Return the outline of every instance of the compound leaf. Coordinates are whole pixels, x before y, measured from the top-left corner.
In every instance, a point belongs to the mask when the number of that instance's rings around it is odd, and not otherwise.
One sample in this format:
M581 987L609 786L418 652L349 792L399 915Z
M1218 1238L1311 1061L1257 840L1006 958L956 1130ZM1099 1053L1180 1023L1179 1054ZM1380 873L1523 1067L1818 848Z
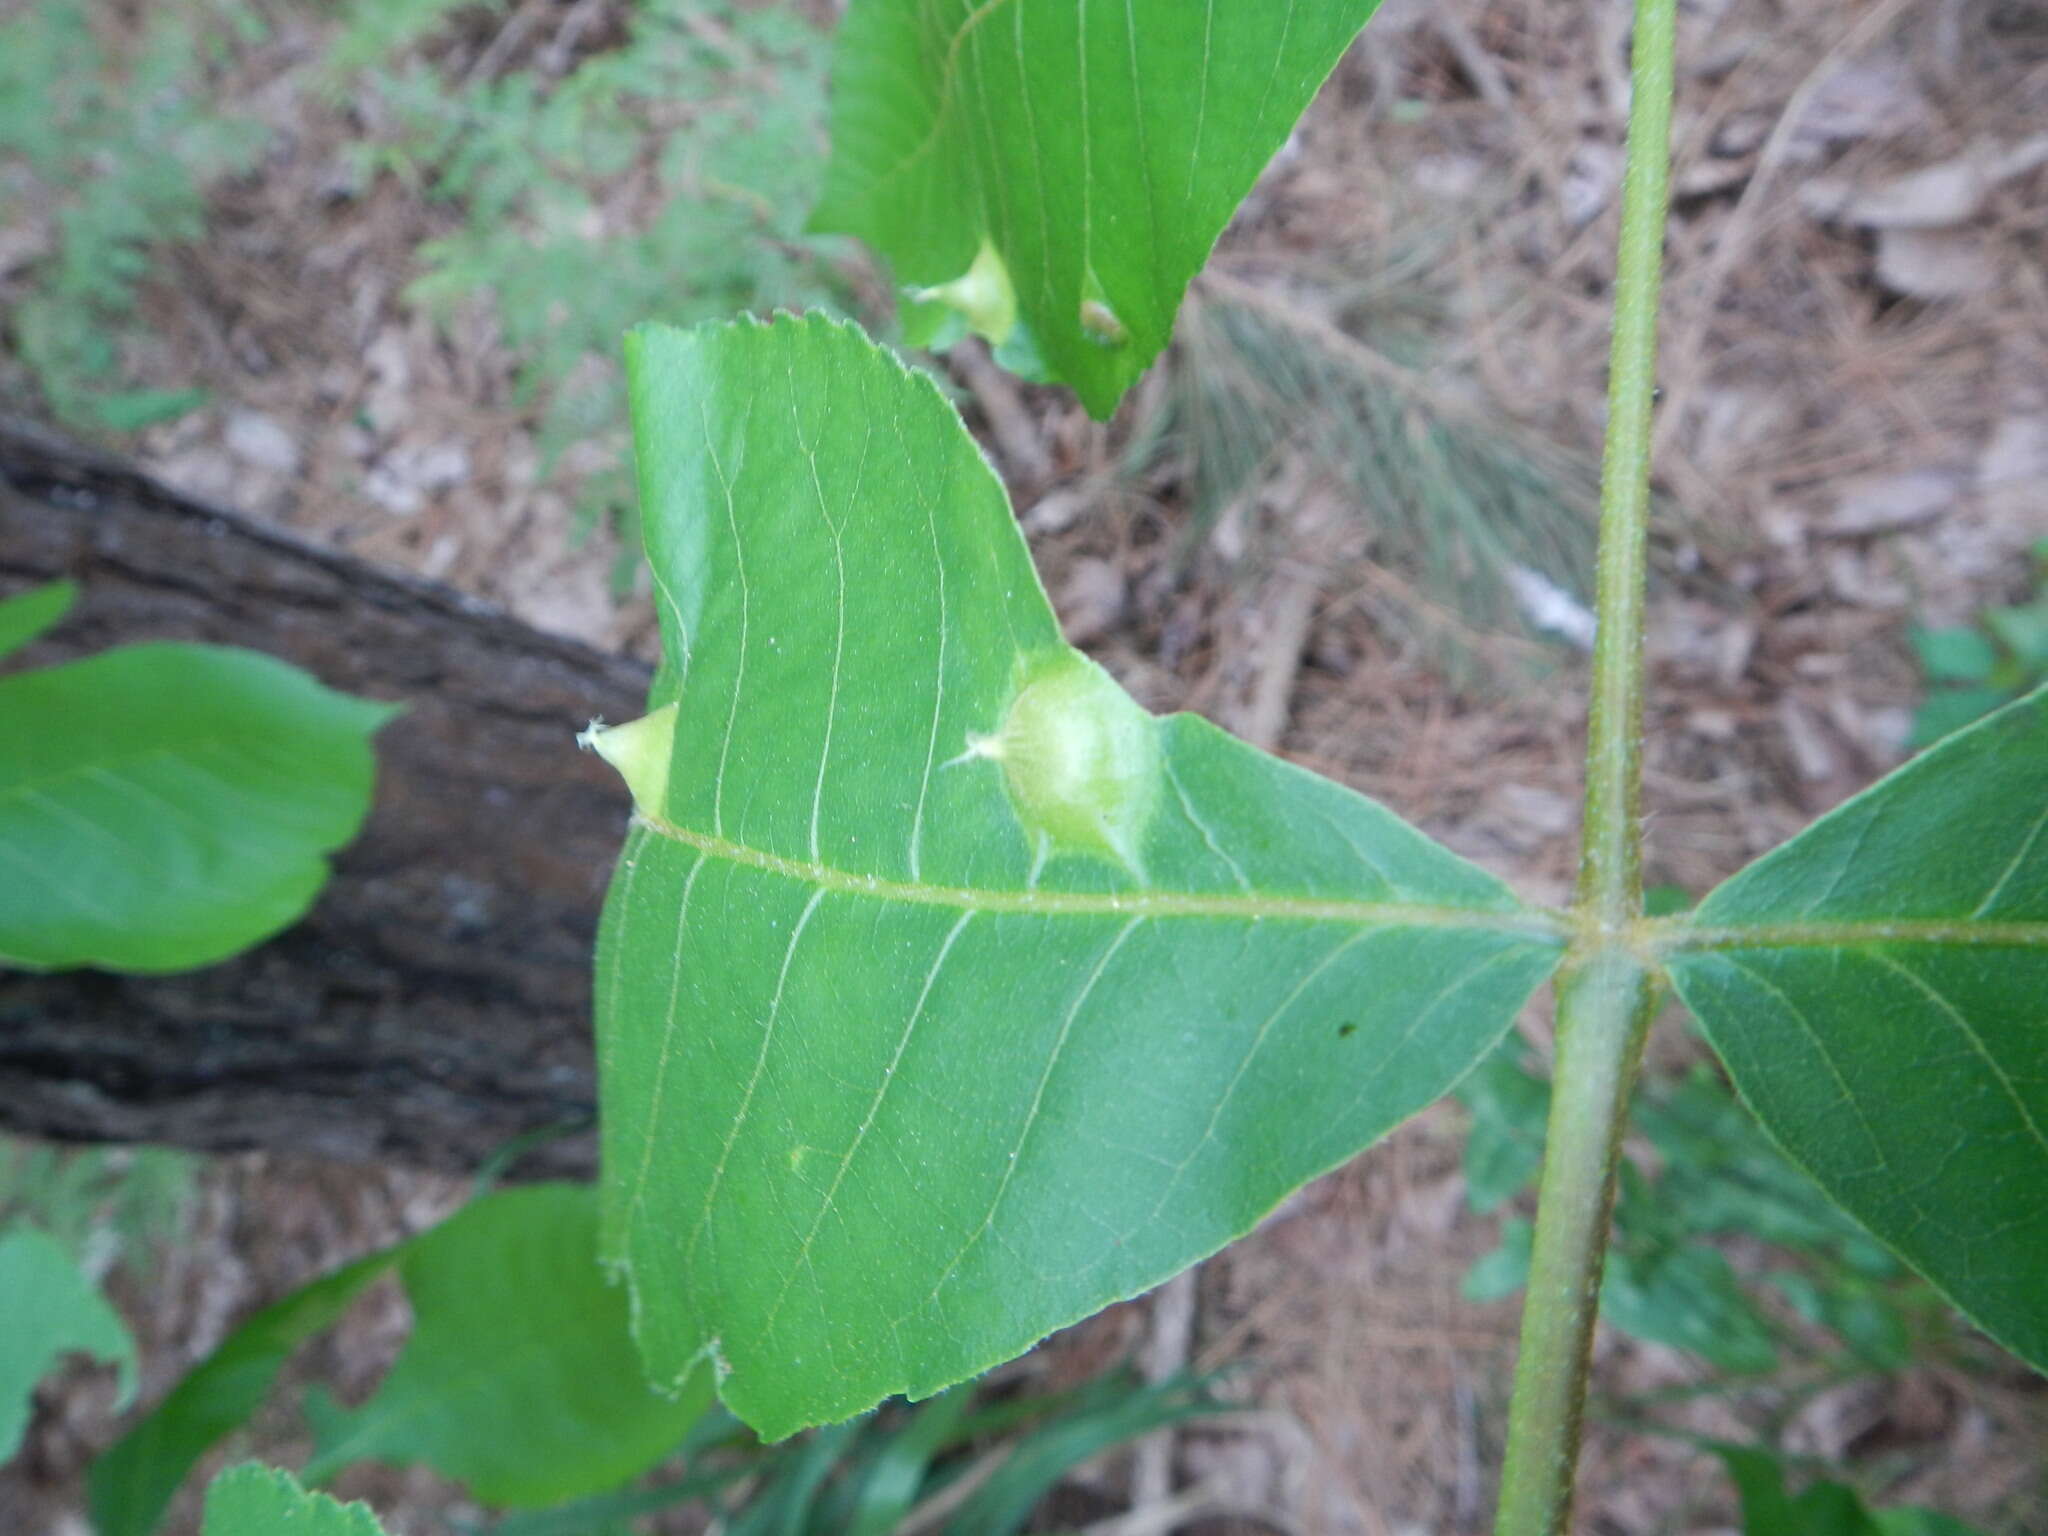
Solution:
M303 914L329 873L324 855L353 837L368 809L375 765L368 738L393 712L391 707L333 692L292 666L253 652L197 644L146 644L0 680L0 962L45 969L89 965L143 972L189 968L217 961L270 935Z
M1038 360L1103 417L1166 344L1182 294L1258 174L1284 142L1322 81L1375 9L1378 0L1095 0L1095 4L995 0L856 0L841 26L835 57L831 119L833 156L813 227L856 235L887 257L904 283L942 291L991 340L1015 344L1027 332Z
M1715 890L1688 923L1670 928L1670 973L1759 1120L1827 1193L1997 1339L2038 1368L2048 1369L2048 690L2042 690L1944 741Z
M123 1322L58 1241L40 1230L22 1225L0 1237L0 1297L5 1297L6 1321L0 1328L0 1465L13 1458L28 1424L30 1395L40 1379L67 1353L82 1352L118 1366L121 1402L125 1403L135 1386L135 1354L132 1340Z
M306 1476L315 1481L356 1460L429 1464L487 1503L527 1509L606 1490L635 1477L673 1450L710 1399L710 1370L700 1370L687 1390L671 1398L648 1387L629 1335L626 1292L608 1282L597 1262L597 1203L591 1190L566 1184L508 1189L476 1203L406 1246L397 1269L417 1321L412 1336L372 1400L352 1412L330 1407L316 1421L318 1445Z
M1160 1281L1246 1231L1281 1199L1445 1092L1493 1046L1561 952L1558 923L1362 797L1249 748L1196 718L1154 719L1061 638L1000 485L938 390L846 325L785 319L694 333L643 327L627 344L643 514L669 663L646 720L593 738L633 786L639 811L607 903L597 970L607 1251L628 1273L640 1346L657 1380L678 1381L709 1356L731 1409L770 1437L857 1412L898 1390L923 1397L1021 1351L1047 1332Z
M322 1493L306 1491L289 1473L247 1462L223 1472L208 1488L201 1536L382 1536L386 1533L367 1506L359 1503L343 1504Z

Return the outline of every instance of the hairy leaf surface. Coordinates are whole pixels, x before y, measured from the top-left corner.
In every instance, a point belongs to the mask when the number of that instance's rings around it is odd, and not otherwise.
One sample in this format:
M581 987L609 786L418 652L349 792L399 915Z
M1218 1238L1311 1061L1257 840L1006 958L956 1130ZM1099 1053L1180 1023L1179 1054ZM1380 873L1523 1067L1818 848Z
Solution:
M858 1411L899 1390L922 1397L1020 1351L1050 1330L1151 1286L1244 1232L1286 1195L1443 1093L1493 1045L1560 953L1556 923L1368 800L1251 749L1187 715L1155 720L1062 640L998 481L938 391L848 326L787 319L695 333L645 327L628 339L643 516L669 660L648 720L596 739L633 784L641 813L612 885L597 968L607 1249L633 1285L638 1340L657 1379L677 1380L708 1355L732 1409L771 1437Z
M1285 141L1319 85L1377 6L1371 0L857 0L842 24L835 57L831 122L833 157L814 227L857 235L890 259L901 282L933 288L975 275L961 301L993 339L1003 340L1006 317L1020 315L1051 375L1072 386L1096 416L1105 416L1166 343L1182 294L1258 174Z
M0 962L47 969L86 965L133 971L175 970L207 964L263 939L302 914L328 876L325 855L352 838L368 809L375 766L368 738L393 712L392 707L339 694L280 661L253 652L196 644L146 644L0 680Z
M2048 691L2040 691L1944 741L1717 889L1704 901L1668 963L1674 980L1758 1118L1830 1195L2002 1343L2039 1368L2048 1369Z

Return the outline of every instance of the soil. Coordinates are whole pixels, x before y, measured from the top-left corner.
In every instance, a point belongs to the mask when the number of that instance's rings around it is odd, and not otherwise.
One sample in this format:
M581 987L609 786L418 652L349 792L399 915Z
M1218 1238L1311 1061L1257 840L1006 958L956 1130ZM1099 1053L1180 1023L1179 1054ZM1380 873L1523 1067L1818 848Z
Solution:
M1919 683L1905 631L2026 595L2029 543L2048 533L2048 149L2025 164L2048 119L2048 8L2034 0L1699 0L1685 8L1658 465L1663 504L1653 603L1647 797L1651 879L1699 893L1898 762ZM1445 597L1373 556L1372 516L1281 454L1230 517L1200 523L1175 458L1136 479L1117 468L1167 386L1148 382L1103 426L1058 391L1022 387L956 363L971 422L986 432L1069 630L1153 708L1195 708L1375 797L1542 900L1565 896L1573 870L1583 654L1550 636L1431 628ZM280 150L214 196L206 238L178 248L145 295L161 343L131 359L138 382L204 383L216 403L129 445L147 467L180 486L494 599L537 625L645 653L654 641L645 598L614 599L609 536L574 537L571 481L542 474L509 356L485 317L441 325L403 298L416 250L452 217L387 176L342 201L319 194L352 127L346 111L294 85L312 24L294 13L226 82L281 125ZM1192 303L1223 304L1254 290L1336 327L1346 293L1425 232L1439 251L1439 327L1425 382L1583 461L1597 454L1626 80L1627 7L1612 0L1388 0L1228 233ZM1252 1411L1177 1440L1172 1476L1259 1518L1206 1516L1184 1529L1452 1536L1486 1529L1514 1340L1514 1307L1462 1301L1459 1280L1498 1229L1463 1202L1461 1110L1442 1104L1286 1204L1259 1232L1200 1269L1187 1359L1224 1366ZM1580 1529L1623 1536L1733 1531L1733 1500L1698 1437L1747 1438L1776 1415L1809 1454L1875 1465L1886 1501L1920 1502L1999 1531L2048 1530L2048 1392L2024 1371L1973 1355L1806 1394L1682 1393L1705 1378L1697 1361L1602 1332L1595 1374L1604 1401L1667 1395L1653 1434L1613 1413L1589 1421ZM120 1280L153 1400L241 1314L314 1272L445 1214L464 1187L406 1171L293 1165L253 1156L211 1166L187 1237ZM29 1452L0 1478L7 1530L72 1532L81 1465L119 1429L103 1379L80 1369L47 1388ZM403 1334L403 1301L382 1294L292 1372L365 1392ZM445 1531L463 1511L429 1478L370 1471L345 1479L403 1532ZM1136 1302L1043 1346L1054 1378L1141 1347L1155 1325ZM290 1465L305 1448L286 1404L233 1445ZM1676 1018L1660 1023L1652 1069L1676 1070L1695 1050ZM1995 162L1946 204L1918 173ZM417 493L376 501L363 487L381 469ZM1123 1488L1121 1461L1096 1474L1098 1488Z

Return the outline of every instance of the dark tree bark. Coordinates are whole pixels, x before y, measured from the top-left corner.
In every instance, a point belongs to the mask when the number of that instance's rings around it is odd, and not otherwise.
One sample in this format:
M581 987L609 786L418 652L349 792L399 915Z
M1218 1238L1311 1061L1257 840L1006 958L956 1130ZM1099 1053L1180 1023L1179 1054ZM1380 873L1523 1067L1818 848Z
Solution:
M200 639L261 649L302 666L333 687L406 706L379 735L375 809L308 917L279 936L230 962L174 977L0 972L0 1126L67 1141L161 1141L210 1150L259 1148L467 1170L519 1135L566 1123L585 1130L541 1145L519 1165L523 1173L586 1174L592 1169L593 1070L588 999L591 945L604 885L624 830L629 801L608 768L575 748L572 734L590 718L628 719L642 711L649 672L641 664L538 632L439 586L390 573L176 496L136 474L0 417L0 596L62 576L80 581L82 600L60 627L7 665L44 666L140 639Z

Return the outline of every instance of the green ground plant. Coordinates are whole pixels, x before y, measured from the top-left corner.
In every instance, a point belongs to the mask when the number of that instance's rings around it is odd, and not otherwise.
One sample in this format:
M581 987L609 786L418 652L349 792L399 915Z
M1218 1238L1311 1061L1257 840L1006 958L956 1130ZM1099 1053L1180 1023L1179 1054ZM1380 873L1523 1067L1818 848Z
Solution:
M156 11L128 57L110 56L90 6L75 0L40 0L0 23L0 224L11 224L32 205L55 210L52 244L37 263L34 279L7 319L14 348L57 419L88 431L129 431L193 409L206 399L202 391L142 389L123 377L122 347L135 333L136 292L157 249L200 233L206 189L216 178L252 165L267 137L257 122L219 111L207 86L222 41L261 26L255 11L241 5L207 3Z
M538 411L537 446L546 475L571 446L611 447L580 467L578 506L583 529L611 519L627 534L622 579L639 565L623 443L624 387L615 356L618 335L650 315L681 323L777 304L834 305L843 293L827 244L805 237L802 223L821 174L825 38L787 10L646 2L628 8L624 41L583 58L558 79L531 67L451 85L441 68L417 54L362 78L392 125L381 139L356 148L362 174L389 171L462 212L462 228L425 245L409 296L443 312L461 303L487 304L519 365L520 401ZM379 44L412 42L446 7L430 6L408 21L338 43L337 60L374 57ZM616 209L623 205L645 210L622 229Z
M1908 739L1909 747L1925 747L2048 681L2048 537L2032 547L2032 591L2027 601L1985 609L1976 625L1913 628L1908 636L1927 685L1927 694L1916 711Z

